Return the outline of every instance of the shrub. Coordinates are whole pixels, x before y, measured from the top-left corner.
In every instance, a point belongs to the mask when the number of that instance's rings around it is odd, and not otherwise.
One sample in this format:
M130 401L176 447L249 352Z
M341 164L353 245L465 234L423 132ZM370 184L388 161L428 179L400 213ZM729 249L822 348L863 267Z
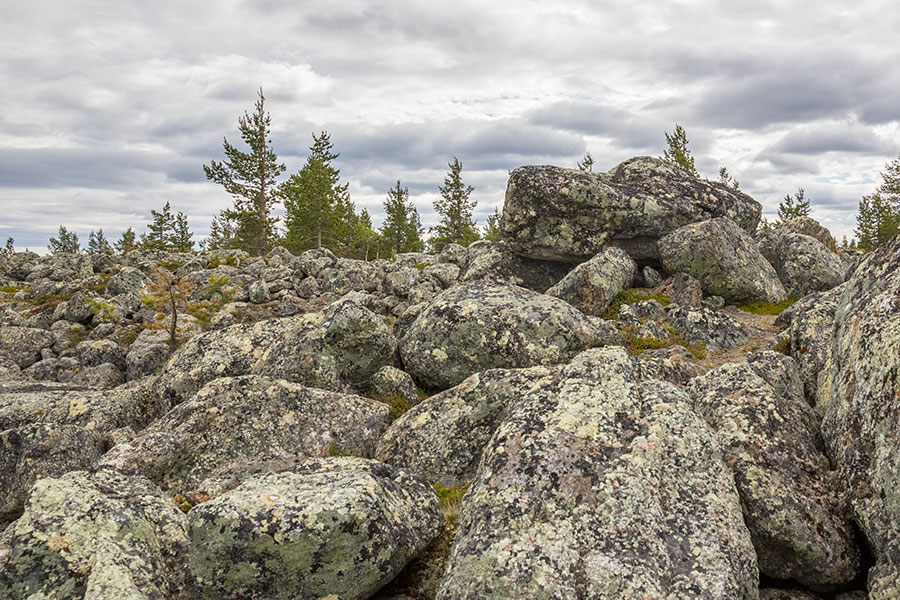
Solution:
M777 315L795 303L800 298L796 297L790 297L779 303L775 304L764 302L756 302L745 304L738 307L741 311L753 314L766 315Z

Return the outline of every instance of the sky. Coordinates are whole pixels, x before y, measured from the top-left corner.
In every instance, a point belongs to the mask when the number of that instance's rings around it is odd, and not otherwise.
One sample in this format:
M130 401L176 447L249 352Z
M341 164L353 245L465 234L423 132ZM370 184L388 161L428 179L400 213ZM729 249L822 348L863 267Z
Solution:
M261 87L272 122L272 146L287 168L283 178L302 168L314 133L327 130L340 157L335 161L358 209L366 208L380 226L386 193L399 178L428 228L439 220L432 207L453 156L461 160L463 181L473 187L479 225L503 200L509 171L525 164L573 166L589 151L602 172L635 155L661 156L676 122L684 127L700 174L713 179L724 165L773 220L782 197L804 187L815 217L836 235L852 237L859 198L875 189L885 164L900 154L900 11L888 0L829 1L702 0L681 2L478 0L435 3L416 0L173 1L30 1L5 4L0 29L0 240L13 236L19 249L43 250L60 224L77 233L85 245L90 231L101 228L112 241L131 225L139 234L164 203L187 214L196 240L206 236L212 216L231 205L231 196L206 178L201 166L223 158L223 139L240 146L237 118L253 108Z

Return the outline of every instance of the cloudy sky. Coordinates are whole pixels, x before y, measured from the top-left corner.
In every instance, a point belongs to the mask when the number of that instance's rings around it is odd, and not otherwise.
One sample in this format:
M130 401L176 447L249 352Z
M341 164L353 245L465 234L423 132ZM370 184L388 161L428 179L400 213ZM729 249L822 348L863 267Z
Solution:
M900 11L889 0L840 2L742 0L662 2L485 0L432 3L414 0L192 1L80 0L76 2L35 0L5 4L0 29L0 237L14 236L18 248L42 249L61 223L85 240L90 230L100 228L113 240L129 225L142 232L153 210L170 200L173 210L186 212L198 239L207 233L211 217L232 202L224 190L206 180L201 165L223 157L222 139L238 144L237 117L252 109L261 85L273 123L273 146L291 174L303 165L314 132L328 130L340 156L336 163L357 207L366 207L380 225L385 194L398 177L408 187L426 226L436 221L432 205L452 156L463 162L463 179L474 187L479 222L502 202L509 170L528 163L573 166L589 150L601 171L635 155L660 155L676 122L685 127L700 173L713 179L724 164L771 217L783 195L805 187L813 215L839 236L852 236L858 200L877 185L883 165L900 153Z

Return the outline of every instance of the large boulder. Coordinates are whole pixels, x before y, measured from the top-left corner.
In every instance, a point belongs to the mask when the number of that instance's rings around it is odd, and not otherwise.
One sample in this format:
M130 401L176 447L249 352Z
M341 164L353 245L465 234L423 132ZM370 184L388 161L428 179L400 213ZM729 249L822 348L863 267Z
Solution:
M0 358L6 358L16 364L19 368L24 369L41 360L41 350L52 347L56 341L54 335L47 330L27 327L6 326L0 328Z
M562 280L546 291L547 295L559 298L574 306L586 315L602 316L616 295L624 289L630 288L637 271L637 264L626 252L618 248L608 248L587 261L576 266Z
M817 239L810 236L797 233L781 233L774 242L773 255L771 262L775 269L788 294L792 296L802 296L815 292L828 290L842 283L845 277L847 268L845 264L837 254L830 250Z
M467 482L474 476L483 450L499 426L522 398L556 385L563 364L547 367L534 367L522 369L493 369L472 375L457 386L430 397L413 407L392 423L377 444L376 459L410 469L428 479L449 487ZM644 352L640 357L630 357L631 370L640 377L683 384L698 374L698 367L675 348ZM572 363L583 364L581 353ZM587 350L582 355L589 356L596 350Z
M188 544L185 515L148 480L105 471L92 474L76 470L57 479L42 479L35 484L24 513L11 527L7 564L0 564L0 596L14 600L43 598L149 600L173 598L184 590L184 561Z
M743 521L737 492L712 431L691 408L689 398L674 385L652 380L642 381L630 356L620 347L587 351L563 370L551 385L522 397L511 410L487 446L472 484L463 500L458 528L438 600L538 598L689 598L756 599L758 576L755 553Z
M826 591L837 589L855 580L861 566L861 554L856 542L854 525L843 499L837 474L829 469L822 453L824 449L814 411L802 397L794 393L780 394L747 363L723 365L692 381L687 387L696 408L715 431L727 462L734 473L744 512L744 517L756 548L760 571L774 578L794 580L812 589ZM783 378L778 364L772 374L773 382ZM756 362L757 370L763 370L763 363Z
M720 183L701 179L679 167L655 158L637 157L624 162L607 173L591 173L549 166L522 166L510 173L501 228L502 236L518 254L532 258L578 262L587 260L609 245L621 246L636 260L657 259L656 240L684 225L717 217L729 217L750 233L756 229L761 213L761 205L745 194Z
M191 542L189 566L206 597L277 600L338 598L350 600L365 600L391 579L441 532L443 521L436 495L423 480L404 471L373 461L356 458L333 458L305 461L290 471L260 474L243 482L235 489L193 508L188 515Z
M900 237L895 237L890 242L868 254L848 282L836 304L831 354L824 386L825 412L822 430L829 456L848 489L855 516L875 556L876 564L868 573L869 597L876 600L900 597L900 438L897 434L900 429L900 313L897 300L900 296Z
M467 249L467 259L460 271L459 281L473 281L483 279L501 280L542 293L558 282L564 277L571 267L570 263L531 259L517 255L507 242L482 240L473 243Z
M164 367L161 380L164 394L175 403L185 400L198 391L203 384L218 377L235 376L252 373L295 382L331 391L341 391L350 386L364 383L382 367L393 363L397 348L397 341L380 317L349 299L341 299L319 312L232 326L193 337L176 352Z
M103 459L102 464L125 472L146 476L163 489L172 493L191 491L211 472L218 467L242 458L250 459L278 452L289 452L314 456L326 456L333 451L364 456L373 456L376 442L387 424L388 406L365 398L309 388L290 382L252 375L233 378L219 378L207 384L189 400L178 405L139 434L136 438L111 449Z
M782 234L800 234L812 237L819 241L829 250L835 253L839 253L836 241L830 231L814 219L808 216L802 216L787 220L777 225L777 231Z
M60 384L40 384L29 382L5 382L0 388L0 523L15 518L20 514L30 486L41 477L56 477L72 470L93 468L110 445L118 430L139 430L166 411L168 405L157 398L152 380L130 385L104 392L87 391Z
M696 307L671 305L664 319L686 340L694 342L700 341L712 352L735 347L747 341L753 336L755 329L737 320L726 312L703 306Z
M741 303L761 301L777 304L786 298L786 292L775 271L759 251L752 237L729 218L716 218L704 222L687 225L670 233L658 241L659 254L664 267L669 273L684 272L699 280L706 294L721 296L734 303Z
M597 333L589 318L564 301L503 282L484 280L461 284L444 291L423 310L409 328L400 343L400 353L407 371L422 384L430 388L446 389L459 383L471 374L493 368L517 368L566 362L596 341Z

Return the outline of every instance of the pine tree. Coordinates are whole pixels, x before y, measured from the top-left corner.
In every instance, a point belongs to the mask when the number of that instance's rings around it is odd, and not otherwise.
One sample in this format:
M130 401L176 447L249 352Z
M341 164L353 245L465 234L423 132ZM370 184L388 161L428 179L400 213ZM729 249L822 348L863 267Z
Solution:
M92 255L108 254L112 254L112 249L103 232L102 228L100 228L97 233L92 230L89 235L89 242L87 252Z
M805 198L805 192L804 188L798 188L797 192L793 197L789 194L783 199L778 208L778 223L782 223L791 219L809 215L810 211L810 205L809 200Z
M194 243L192 239L193 235L189 228L187 217L184 213L179 211L176 216L174 226L169 241L170 246L173 251L180 252L193 252L194 248Z
M135 233L130 226L125 232L123 232L119 240L114 245L117 252L124 255L136 248Z
M698 177L698 175L693 158L689 149L685 130L680 125L676 123L675 129L671 135L665 131L665 135L668 147L665 151L662 160L685 169Z
M488 216L484 232L483 239L491 241L501 241L500 228L501 214L495 206L494 212Z
M353 214L350 230L350 243L344 255L353 258L368 260L373 250L377 249L381 241L381 236L373 229L370 215L366 209L363 209L359 215Z
M169 312L170 320L168 329L170 352L174 353L177 346L177 327L178 313L186 308L188 301L193 290L196 286L195 282L183 276L177 276L168 270L160 266L156 266L154 272L157 278L155 282L148 287L146 292L142 292L142 302L146 305L163 314Z
M234 233L231 220L227 216L223 210L218 215L213 217L210 228L210 232L203 244L204 250L209 251L223 249L230 249L234 248Z
M238 120L240 135L251 152L244 153L224 139L224 149L226 157L224 162L211 161L210 165L203 165L207 178L223 186L234 198L234 206L221 214L230 222L228 227L234 231L234 245L258 256L262 256L273 237L277 219L270 214L279 197L279 187L275 179L285 170L284 164L279 162L271 146L270 131L271 118L264 110L264 97L261 88L258 92L259 99L255 105L255 112L251 115L245 112Z
M463 184L461 177L462 165L455 156L449 164L450 171L444 180L444 185L439 187L442 197L434 202L434 209L442 217L439 224L429 229L434 235L428 242L434 252L438 252L449 243L456 243L466 246L479 239L479 234L472 215L476 202L468 200L475 188Z
M857 216L857 228L855 232L859 239L857 248L867 251L874 249L888 241L900 231L900 156L885 165L885 170L881 173L882 181L873 194L863 197L859 203L859 212Z
M8 258L15 254L14 241L13 237L8 237L6 241L5 245L0 251L0 257Z
M387 198L384 202L385 218L380 230L381 237L384 241L386 251L391 255L424 250L424 243L421 237L423 231L417 210L413 203L409 199L409 189L402 187L399 178L395 186L389 190Z
M313 144L310 148L311 153L303 167L286 181L282 188L286 213L285 217L286 225L285 245L295 253L306 249L326 246L333 249L346 241L350 222L350 214L354 214L349 197L348 184L340 184L340 170L333 167L331 163L340 156L333 151L333 145L326 130L317 135L313 134Z
M594 164L594 160L589 152L587 152L582 160L583 161L578 162L577 165L578 169L584 172L591 172Z
M60 225L58 229L58 238L50 237L48 247L52 254L65 253L76 253L80 252L80 246L76 232L68 232L65 226Z
M172 235L175 229L176 218L171 211L170 203L166 202L161 212L156 211L151 209L152 222L147 225L148 232L141 235L140 242L140 246L149 250L156 250L167 251L172 250Z
M722 166L719 171L719 182L735 190L739 190L739 182L728 172L726 167Z

